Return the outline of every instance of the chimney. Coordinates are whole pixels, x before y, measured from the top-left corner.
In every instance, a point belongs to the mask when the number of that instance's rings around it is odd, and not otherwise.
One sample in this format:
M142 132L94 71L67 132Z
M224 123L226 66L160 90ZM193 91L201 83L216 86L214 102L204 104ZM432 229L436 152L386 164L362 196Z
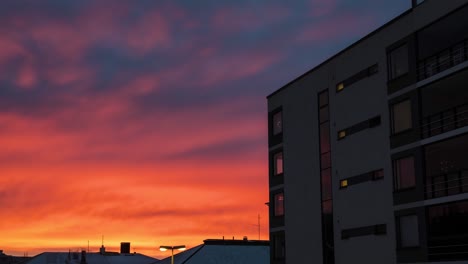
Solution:
M120 253L123 254L130 254L130 242L121 242L121 248Z
M104 245L102 245L100 249L100 254L103 255L104 255L106 251Z
M87 264L86 257L86 251L83 250L81 253L81 259L80 264Z

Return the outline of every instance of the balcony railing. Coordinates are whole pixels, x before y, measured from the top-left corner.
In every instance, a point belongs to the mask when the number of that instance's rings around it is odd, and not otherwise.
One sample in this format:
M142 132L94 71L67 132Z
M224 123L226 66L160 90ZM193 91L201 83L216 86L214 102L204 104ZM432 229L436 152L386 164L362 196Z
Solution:
M444 261L464 260L468 259L468 244L462 243L458 244L449 244L441 246L430 246L428 247L429 259L431 261Z
M468 169L464 169L458 171L432 176L426 178L426 190L425 188L426 199L448 196L468 192Z
M434 136L449 131L466 126L468 125L468 103L454 107L432 115L428 116L422 118L421 131L421 137L426 138Z
M468 60L468 39L461 42L432 56L422 60L418 61L418 80L423 80L452 67Z

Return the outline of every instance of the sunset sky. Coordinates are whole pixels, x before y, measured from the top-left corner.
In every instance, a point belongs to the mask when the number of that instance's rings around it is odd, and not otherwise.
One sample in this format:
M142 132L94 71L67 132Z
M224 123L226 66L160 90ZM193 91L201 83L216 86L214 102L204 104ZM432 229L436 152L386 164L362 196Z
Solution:
M261 215L261 239L268 239L268 211L264 203L268 201L267 122L266 96L280 87L410 7L410 0L264 0L209 1L101 0L0 0L0 249L11 255L34 255L43 251L64 251L86 248L89 239L91 251L98 251L104 234L107 249L118 250L121 241L132 242L132 250L156 257L169 256L157 250L160 245L186 244L189 248L201 243L203 239L227 237L257 239L257 214Z

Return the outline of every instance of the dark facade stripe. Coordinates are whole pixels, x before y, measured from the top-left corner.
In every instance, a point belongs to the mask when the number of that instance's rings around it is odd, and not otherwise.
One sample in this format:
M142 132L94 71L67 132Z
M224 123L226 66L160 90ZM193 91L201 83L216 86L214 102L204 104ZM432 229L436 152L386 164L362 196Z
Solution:
M386 235L387 231L387 229L386 224L377 224L379 225L374 225L355 228L347 229L343 229L341 233L342 240L343 239L348 239L354 237L372 235Z
M339 84L343 84L345 88L363 79L371 76L377 73L378 73L378 64L375 64L355 74L339 83ZM338 85L337 88L337 92L339 92L343 90L338 90Z
M353 176L342 180L346 180L348 186L363 183L369 181L374 181L378 180L383 179L383 172L382 169L378 169L380 170L376 170L369 172ZM380 171L382 174L382 176L378 175Z
M349 136L350 135L357 133L368 128L372 128L377 126L381 124L381 119L380 115L375 117L374 117L354 125L345 129L339 131L338 134L338 138L339 140ZM340 133L342 133L343 131L346 135L344 137L340 137Z

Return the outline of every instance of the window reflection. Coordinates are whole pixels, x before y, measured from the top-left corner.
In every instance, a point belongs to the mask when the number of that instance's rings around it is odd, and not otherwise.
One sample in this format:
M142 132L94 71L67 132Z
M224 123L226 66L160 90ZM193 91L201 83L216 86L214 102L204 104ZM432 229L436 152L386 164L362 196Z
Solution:
M409 156L404 158L398 159L394 161L394 174L395 188L396 190L408 188L415 186L415 175L414 158L413 156Z
M283 152L279 152L274 155L274 174L277 175L283 174Z
M284 195L283 193L279 193L274 196L275 207L274 208L275 212L275 216L283 216L284 214Z
M282 133L282 127L283 129L282 122L282 111L279 112L274 114L273 117L273 135L277 135Z

